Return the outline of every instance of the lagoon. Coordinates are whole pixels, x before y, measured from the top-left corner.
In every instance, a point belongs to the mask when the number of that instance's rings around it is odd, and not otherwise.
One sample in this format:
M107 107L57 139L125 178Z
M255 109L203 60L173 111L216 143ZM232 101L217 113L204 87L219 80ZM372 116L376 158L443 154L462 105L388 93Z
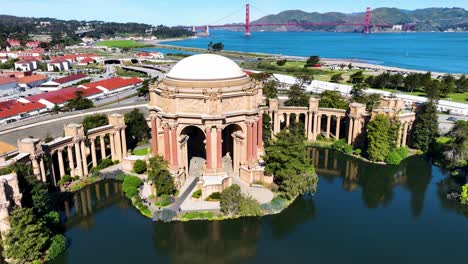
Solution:
M466 259L466 246L468 242L468 208L446 199L445 193L459 183L446 178L447 173L440 168L432 165L420 157L411 157L398 166L385 166L366 163L332 150L312 148L308 152L320 178L317 193L312 197L300 197L281 214L259 218L246 218L217 222L201 221L165 223L155 223L141 215L121 193L120 183L111 181L98 183L70 196L60 209L70 246L66 253L51 263L58 264L93 263L308 263L441 263L446 262L463 263Z

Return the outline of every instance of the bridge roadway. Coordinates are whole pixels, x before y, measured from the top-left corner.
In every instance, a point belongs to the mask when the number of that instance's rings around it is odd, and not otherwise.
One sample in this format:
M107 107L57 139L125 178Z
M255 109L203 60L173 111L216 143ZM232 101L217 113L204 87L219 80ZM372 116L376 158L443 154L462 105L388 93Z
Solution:
M86 116L97 114L124 113L132 111L134 109L138 109L147 116L149 115L147 108L147 103L141 103L137 104L131 103L130 104L117 106L113 105L97 109L96 108L66 113L44 115L37 117L33 117L5 125L2 125L0 129L0 141L16 146L18 141L16 140L32 136L44 139L46 136L57 137L63 136L63 129L65 124L72 123L81 123L82 119Z

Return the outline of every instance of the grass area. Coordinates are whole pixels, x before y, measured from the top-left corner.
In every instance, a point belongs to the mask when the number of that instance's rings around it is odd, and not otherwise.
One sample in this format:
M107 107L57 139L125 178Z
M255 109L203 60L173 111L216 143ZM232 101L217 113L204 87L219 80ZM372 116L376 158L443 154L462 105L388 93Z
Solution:
M137 48L148 47L149 45L137 42L133 40L105 40L107 41L102 41L96 44L99 46L106 46L112 48L122 48L120 49L127 48Z
M149 76L143 73L138 72L130 71L125 70L120 67L115 67L116 75L123 77L131 77L146 78Z
M209 220L213 218L213 213L211 212L189 212L191 213L186 213L182 215L182 220L188 220L201 219L205 219Z
M151 153L152 149L153 148L143 148L141 149L137 149L132 152L133 155L140 156L145 156L149 154L147 153Z

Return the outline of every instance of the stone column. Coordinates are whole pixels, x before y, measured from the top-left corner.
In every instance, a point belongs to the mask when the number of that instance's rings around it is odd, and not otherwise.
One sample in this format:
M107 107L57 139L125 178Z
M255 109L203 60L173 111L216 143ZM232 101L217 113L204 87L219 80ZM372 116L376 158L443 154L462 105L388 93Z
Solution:
M254 122L253 124L253 128L252 132L253 136L252 145L252 159L256 160L257 159L258 141L258 137L257 139L258 133L258 126L257 122Z
M274 134L275 134L279 133L280 129L280 120L279 115L277 111L275 111L274 116Z
M331 116L329 115L327 115L326 133L326 138L330 138L331 121Z
M341 121L341 117L337 117L339 116L335 117L337 118L336 123L336 128L335 137L338 141L340 138L340 131Z
M70 171L70 176L75 177L75 168L74 163L73 150L72 146L68 146L67 152L68 156Z
M157 119L156 117L152 117L151 120L151 126L152 140L153 156L157 156L158 154L158 136L157 129L158 131L157 124Z
M124 127L121 131L121 135L122 149L122 157L125 158L127 157L127 151L126 136L126 132Z
M49 167L51 182L54 185L52 186L57 186L55 171L55 168L53 158L54 153L50 153L49 157L50 159L49 163Z
M97 161L96 155L95 140L96 139L92 138L90 139L91 143L91 152L93 167L97 167L98 166Z
M263 147L263 114L261 113L259 114L258 127L258 147L261 148Z
M104 159L106 159L106 153L105 138L104 136L100 136L100 143L101 153L101 157L102 161Z
M321 129L322 115L320 114L316 117L318 117L317 128L316 128L317 130L316 131L317 135L321 134Z
M65 175L65 171L63 157L63 152L62 154L63 150L61 149L59 149L58 152L58 161L59 165L60 177L61 178Z
M46 173L44 161L43 157L42 156L39 163L40 167L40 171L41 177L42 182L46 183Z
M353 136L353 128L354 122L353 118L350 117L349 119L348 128L348 144L350 145L352 144Z
M402 131L403 127L401 126L400 126L398 131L397 138L396 146L399 147L401 147L402 141Z
M222 169L223 166L222 161L222 128L219 126L218 126L216 131L217 133L217 167L218 169Z
M120 131L119 129L115 131L114 139L115 141L115 149L117 160L122 161L122 153L121 140Z
M38 157L36 157L32 158L32 160L33 172L36 177L40 182L41 179L41 173L39 165L37 158Z
M212 158L211 154L212 154L211 142L212 128L209 126L207 126L206 129L206 156L207 170L211 170L212 166Z
M169 162L170 160L170 145L169 132L169 128L166 124L164 127L164 147L165 151L164 152L164 156L165 160Z
M407 139L408 127L408 122L405 122L404 125L403 131L402 146L405 147L407 143Z
M295 122L296 124L299 123L300 115L301 114L297 113L295 115Z
M75 153L77 164L78 171L78 175L79 177L83 177L84 176L83 172L82 163L81 153L80 149L79 142L76 142L75 145Z
M290 113L286 114L286 127L287 129L290 125L290 114L288 114Z
M309 140L313 140L313 122L314 124L313 112L309 112L308 114L307 121L307 127L306 132L307 130L307 139Z
M111 158L113 161L117 160L116 155L115 147L114 142L115 144L114 139L114 135L115 134L111 133L109 135L110 142L111 152Z
M353 145L357 137L360 134L362 127L361 128L362 123L361 125L361 121L360 119L356 119L354 120L354 124L353 139L352 137Z
M175 125L174 124L171 128L171 134L172 142L171 146L172 150L172 159L171 157L172 165L175 167L179 166L178 165L177 144L177 130L176 132L177 126Z
M87 159L86 148L84 140L82 140L81 143L81 150L83 166L83 176L86 177L88 176L88 166Z
M247 123L247 161L251 161L252 157L252 123Z

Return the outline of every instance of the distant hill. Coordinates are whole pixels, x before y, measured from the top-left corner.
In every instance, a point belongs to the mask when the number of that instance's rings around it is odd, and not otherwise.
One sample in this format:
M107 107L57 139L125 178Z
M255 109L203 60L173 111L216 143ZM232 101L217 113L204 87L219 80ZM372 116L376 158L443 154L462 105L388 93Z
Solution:
M372 10L372 23L377 24L414 24L413 30L418 31L445 31L449 30L460 31L468 31L468 11L462 8L430 8L414 10L407 10L383 7ZM288 10L274 15L269 15L252 22L253 24L258 23L274 23L301 22L332 22L355 23L362 23L365 19L365 13L356 13L350 14L335 12L323 13L311 12L311 13L300 10ZM311 30L334 31L344 31L342 32L363 30L357 27L330 26L328 27L302 27L296 28L270 27L269 30Z

